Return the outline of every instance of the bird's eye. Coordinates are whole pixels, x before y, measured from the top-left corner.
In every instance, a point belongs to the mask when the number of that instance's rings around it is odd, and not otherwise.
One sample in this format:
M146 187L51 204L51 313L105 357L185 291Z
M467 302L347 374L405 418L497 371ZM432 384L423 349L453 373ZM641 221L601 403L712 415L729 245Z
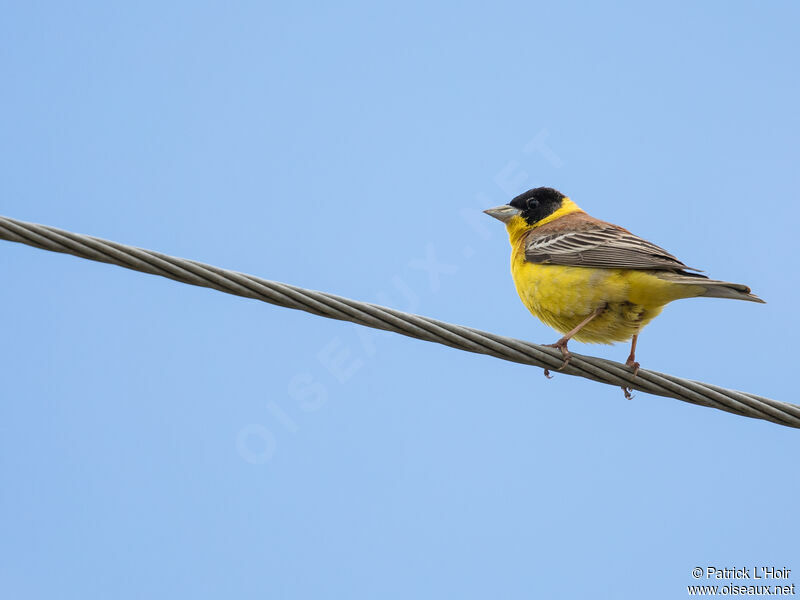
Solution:
M534 198L530 198L527 203L527 207L529 210L533 210L539 206L539 200Z

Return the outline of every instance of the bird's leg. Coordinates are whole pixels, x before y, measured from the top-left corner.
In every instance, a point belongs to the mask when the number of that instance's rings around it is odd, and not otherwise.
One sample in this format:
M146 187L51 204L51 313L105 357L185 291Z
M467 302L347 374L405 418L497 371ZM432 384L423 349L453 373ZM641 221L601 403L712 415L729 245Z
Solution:
M551 344L544 344L548 347L558 348L561 352L564 359L563 364L556 370L561 371L569 364L571 354L567 347L568 341L590 322L605 311L608 305L604 305L594 310L587 318L582 321L574 328L567 333L555 343ZM550 374L549 370L545 368L545 376L549 378Z
M633 369L633 375L636 376L638 372L641 364L635 361L635 353L638 337L638 333L633 335L632 339L630 355L629 355L625 364Z
M635 353L638 337L638 333L632 336L631 351L629 356L625 364L633 369L633 376L635 377L639 371L640 365L639 363L635 361ZM621 386L626 399L631 400L633 396L629 387Z

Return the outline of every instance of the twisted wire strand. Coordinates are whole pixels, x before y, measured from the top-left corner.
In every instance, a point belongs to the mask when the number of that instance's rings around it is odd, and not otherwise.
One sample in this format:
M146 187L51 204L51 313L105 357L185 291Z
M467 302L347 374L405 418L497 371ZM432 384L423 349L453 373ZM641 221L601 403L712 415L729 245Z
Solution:
M65 253L224 292L326 317L350 322L505 360L550 369L558 369L562 363L560 350L386 307L272 281L194 261L51 227L0 216L0 238L56 252ZM634 376L629 368L619 363L595 357L573 354L570 362L562 373L586 378L594 381L675 399L800 429L800 406L751 394L644 369Z

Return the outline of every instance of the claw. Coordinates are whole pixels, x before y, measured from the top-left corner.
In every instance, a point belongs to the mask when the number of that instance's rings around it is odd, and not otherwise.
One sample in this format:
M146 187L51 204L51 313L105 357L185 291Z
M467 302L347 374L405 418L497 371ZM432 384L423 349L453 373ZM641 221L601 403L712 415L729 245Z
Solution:
M634 378L637 375L640 368L640 363L636 361L629 357L626 363L627 366L632 368L633 370L633 374Z
M633 396L631 388L626 387L624 386L620 386L623 391L626 400L632 400L634 396Z
M549 369L545 368L544 371L544 376L548 379L552 379L553 377L551 374Z
M560 350L562 354L564 361L560 367L556 370L560 372L568 365L572 355L569 351L567 347L568 342L568 338L562 338L555 343L551 344L546 344L543 346L549 347L556 348Z

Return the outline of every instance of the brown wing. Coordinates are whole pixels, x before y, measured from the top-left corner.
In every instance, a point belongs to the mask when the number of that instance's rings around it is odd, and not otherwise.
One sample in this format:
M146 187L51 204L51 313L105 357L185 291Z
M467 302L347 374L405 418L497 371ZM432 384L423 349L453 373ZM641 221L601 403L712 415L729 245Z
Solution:
M525 255L527 261L535 263L602 268L621 268L646 270L699 271L686 265L663 249L621 228L604 224L595 228L576 231L561 231L529 236L526 244ZM532 234L539 233L533 230Z

